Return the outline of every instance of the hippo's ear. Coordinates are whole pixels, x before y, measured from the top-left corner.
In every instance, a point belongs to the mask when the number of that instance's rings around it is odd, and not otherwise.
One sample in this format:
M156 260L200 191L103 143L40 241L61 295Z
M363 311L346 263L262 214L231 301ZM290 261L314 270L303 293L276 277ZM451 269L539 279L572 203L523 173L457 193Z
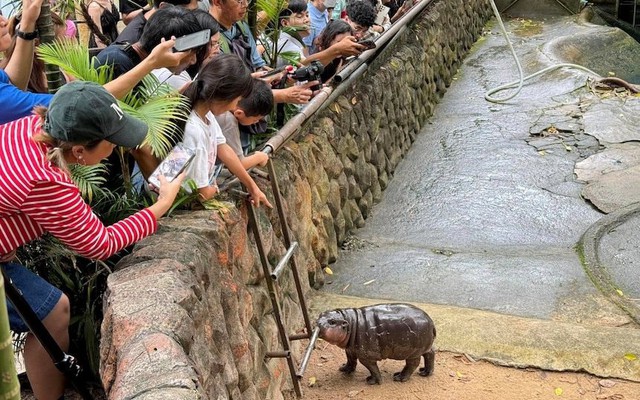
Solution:
M339 326L344 330L347 330L349 325L347 321L345 320L339 320L341 321L337 321Z

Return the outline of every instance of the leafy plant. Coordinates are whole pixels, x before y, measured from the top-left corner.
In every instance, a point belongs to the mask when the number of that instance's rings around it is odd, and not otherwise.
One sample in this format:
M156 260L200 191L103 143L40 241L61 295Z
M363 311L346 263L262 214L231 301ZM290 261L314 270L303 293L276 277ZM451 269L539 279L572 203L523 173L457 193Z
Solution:
M100 336L100 322L102 318L102 295L106 286L106 279L112 268L123 255L127 253L126 249L115 255L105 262L85 259L80 257L52 236L46 235L18 249L18 258L22 263L65 292L72 302L72 317L70 331L73 354L86 359L80 361L97 375L99 363L98 345ZM153 75L149 75L130 93L120 103L122 110L146 122L149 128L145 143L155 156L162 157L167 154L174 139L171 134L178 130L174 122L187 117L188 106L185 99L168 86L160 83ZM121 173L125 181L124 185L115 189L105 188L105 172L107 168L103 165L90 166L70 165L71 177L94 212L105 225L110 225L131 215L147 205L148 197L131 189L131 178L128 171L132 169L128 162L125 149L118 148L124 162ZM88 47L68 40L39 46L38 53L45 63L56 66L75 79L90 81L103 84L111 79L112 71L110 66L95 67L88 55Z
M299 54L295 52L282 52L282 46L278 47L278 41L282 32L285 32L292 36L296 36L296 32L304 28L293 26L279 26L278 22L280 13L288 7L288 0L257 0L256 5L258 12L263 18L262 22L265 27L263 33L257 37L258 43L262 45L265 50L262 56L270 67L275 68L277 65L278 57L293 65L297 65L300 61Z
M69 167L72 179L80 191L83 196L90 204L97 193L102 193L101 185L106 182L105 176L107 172L107 168L102 164L87 166L88 165L72 164Z
M143 145L148 145L153 155L162 158L170 151L173 142L172 133L178 130L175 121L184 120L188 117L188 104L186 99L166 84L160 83L154 75L149 74L142 80L140 84L123 99L119 104L122 110L142 120L148 125L149 129ZM104 84L112 78L112 69L108 64L96 68L88 56L88 46L68 41L63 41L40 46L37 53L46 63L55 65L74 78ZM127 194L133 196L130 172L132 169L125 154L126 149L119 149L121 158L122 174Z

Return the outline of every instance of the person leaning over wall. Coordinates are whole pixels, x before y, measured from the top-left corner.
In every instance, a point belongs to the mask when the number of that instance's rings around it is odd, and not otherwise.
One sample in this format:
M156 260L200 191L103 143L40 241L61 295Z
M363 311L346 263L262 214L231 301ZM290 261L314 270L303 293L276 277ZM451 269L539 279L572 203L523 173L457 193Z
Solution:
M123 112L118 106L117 100L101 86L93 82L75 81L62 87L52 99L48 108L39 107L34 115L0 126L0 238L0 261L5 272L22 294L61 348L66 351L69 343L68 330L70 311L69 299L58 289L13 260L17 248L48 232L74 251L87 258L103 259L155 232L157 228L157 220L169 210L180 187L183 175L171 182L161 178L162 185L156 203L145 209L108 227L104 226L81 196L79 190L69 178L68 164L95 165L111 154L115 146L136 147L144 140L148 129L145 123ZM35 397L40 400L60 399L64 391L64 378L54 365L48 354L33 335L28 333L24 349L25 366ZM19 333L28 332L27 327L13 306L8 304L11 331Z
M156 11L162 8L173 6L178 6L186 9L193 10L197 8L197 0L152 0L153 7L137 14L128 24L117 37L114 42L121 43L134 43L140 40L143 30L146 24ZM127 0L121 0L121 3L125 1Z
M232 53L238 55L252 73L261 70L266 70L266 63L259 54L255 40L249 26L243 20L246 14L248 5L252 0L211 0L210 13L220 25L220 48L222 53ZM296 85L281 89L273 89L275 103L307 104L313 94L310 88L319 82L311 82L301 86ZM259 78L261 74L253 74L253 76Z
M316 38L315 47L321 52L334 46L346 38L353 36L353 30L347 22L343 20L332 20L327 25L320 35ZM340 71L345 61L345 56L335 58L330 62L326 64L321 76L322 82L325 83L329 83L335 74Z
M368 0L353 0L347 3L346 8L346 14L345 21L350 24L354 32L354 35L358 41L373 35L378 35L378 33L370 29L375 25L376 12L374 8Z
M25 92L30 76L34 53L33 42L35 38L35 21L39 15L42 0L23 0L23 9L21 25L17 35L15 48L11 58L4 69L0 69L0 125L30 115L34 107L39 105L48 106L53 96L49 94L40 94ZM169 40L155 47L149 56L129 72L114 80L104 85L105 89L117 98L122 98L146 75L155 68L168 67L175 67L181 64L185 58L190 56L189 52L175 53L171 50L175 41ZM12 39L9 33L7 19L0 15L0 51L6 50L11 44Z

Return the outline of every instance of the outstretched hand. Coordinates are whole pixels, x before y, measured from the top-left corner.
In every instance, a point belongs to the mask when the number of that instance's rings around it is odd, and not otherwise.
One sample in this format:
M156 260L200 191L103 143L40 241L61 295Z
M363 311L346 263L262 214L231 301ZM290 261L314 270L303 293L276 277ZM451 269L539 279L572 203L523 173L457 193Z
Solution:
M161 43L156 46L151 52L148 57L155 68L170 68L179 66L187 58L191 56L191 51L181 52L174 52L173 47L175 44L175 37L173 37L169 40L162 39Z
M334 45L336 50L342 57L346 57L358 55L363 51L366 50L366 47L360 44L358 44L356 38L353 36L347 36Z
M253 190L249 189L250 191L250 200L253 205L258 207L262 204L263 204L270 208L274 208L268 200L265 194L256 186Z
M41 7L44 0L23 0L22 15L20 26L20 30L24 32L33 32L35 29L36 22L40 14Z

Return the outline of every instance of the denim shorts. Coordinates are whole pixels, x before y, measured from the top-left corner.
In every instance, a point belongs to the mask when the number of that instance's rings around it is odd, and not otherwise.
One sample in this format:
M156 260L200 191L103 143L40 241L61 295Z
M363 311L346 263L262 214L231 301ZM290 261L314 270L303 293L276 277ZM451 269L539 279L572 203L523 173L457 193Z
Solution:
M40 320L45 319L53 309L60 299L62 295L62 291L52 285L42 278L21 265L13 263L2 264L2 267L16 288L20 291L27 302L36 314ZM14 332L18 333L29 332L28 328L16 310L11 302L7 300L7 305L9 318L10 328Z

